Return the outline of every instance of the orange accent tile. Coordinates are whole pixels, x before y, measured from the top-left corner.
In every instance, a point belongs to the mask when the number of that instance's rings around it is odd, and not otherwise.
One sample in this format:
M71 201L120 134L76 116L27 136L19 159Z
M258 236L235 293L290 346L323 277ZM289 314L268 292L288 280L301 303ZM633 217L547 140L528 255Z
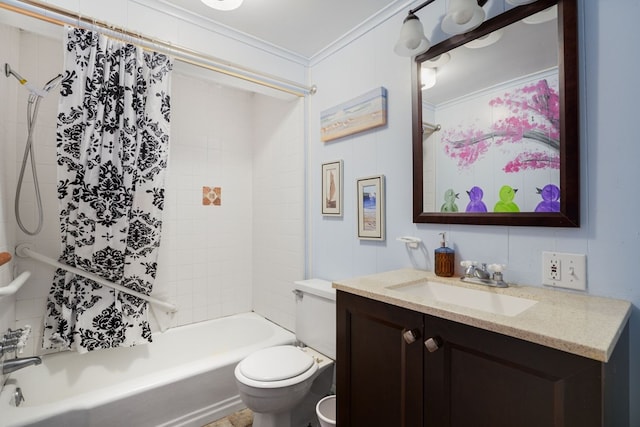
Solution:
M211 187L203 186L203 199L202 203L205 207L210 205L221 206L221 187Z

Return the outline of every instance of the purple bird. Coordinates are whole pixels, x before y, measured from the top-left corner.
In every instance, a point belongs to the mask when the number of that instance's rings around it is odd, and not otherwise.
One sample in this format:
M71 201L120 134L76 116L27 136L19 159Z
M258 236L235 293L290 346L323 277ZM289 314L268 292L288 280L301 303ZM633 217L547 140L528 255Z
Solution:
M553 184L548 184L541 189L537 187L537 193L540 194L543 200L536 206L535 212L560 212L560 188Z
M482 200L483 196L483 190L479 187L475 186L470 189L467 193L470 199L470 200L466 207L466 212L487 212L487 208L485 204Z

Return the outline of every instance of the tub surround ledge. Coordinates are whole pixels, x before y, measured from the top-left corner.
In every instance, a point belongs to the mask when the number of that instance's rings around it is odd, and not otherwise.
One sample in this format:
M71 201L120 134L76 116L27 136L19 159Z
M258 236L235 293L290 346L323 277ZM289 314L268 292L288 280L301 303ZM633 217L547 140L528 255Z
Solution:
M431 272L412 269L402 269L370 275L334 281L332 286L338 290L453 321L542 345L602 362L608 362L631 313L631 304L627 301L541 287L510 284L508 288L494 288L462 282L459 277L445 278L436 276ZM411 295L388 288L428 281L534 300L538 302L515 317L506 316L441 302L426 296Z

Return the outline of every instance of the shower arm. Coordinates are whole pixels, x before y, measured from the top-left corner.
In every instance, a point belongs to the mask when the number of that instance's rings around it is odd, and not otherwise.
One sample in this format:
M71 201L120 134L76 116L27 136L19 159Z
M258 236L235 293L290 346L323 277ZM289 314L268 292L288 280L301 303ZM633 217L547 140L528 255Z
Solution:
M22 84L24 84L28 81L25 79L12 69L8 63L5 63L5 74L7 78L12 75Z

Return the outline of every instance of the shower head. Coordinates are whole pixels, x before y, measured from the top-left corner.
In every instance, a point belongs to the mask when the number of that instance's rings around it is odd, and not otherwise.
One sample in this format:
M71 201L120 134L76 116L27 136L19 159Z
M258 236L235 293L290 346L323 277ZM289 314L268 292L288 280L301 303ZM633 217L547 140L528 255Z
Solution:
M43 88L44 91L48 93L49 91L53 89L59 85L62 79L62 74L59 74L53 78L46 83Z

